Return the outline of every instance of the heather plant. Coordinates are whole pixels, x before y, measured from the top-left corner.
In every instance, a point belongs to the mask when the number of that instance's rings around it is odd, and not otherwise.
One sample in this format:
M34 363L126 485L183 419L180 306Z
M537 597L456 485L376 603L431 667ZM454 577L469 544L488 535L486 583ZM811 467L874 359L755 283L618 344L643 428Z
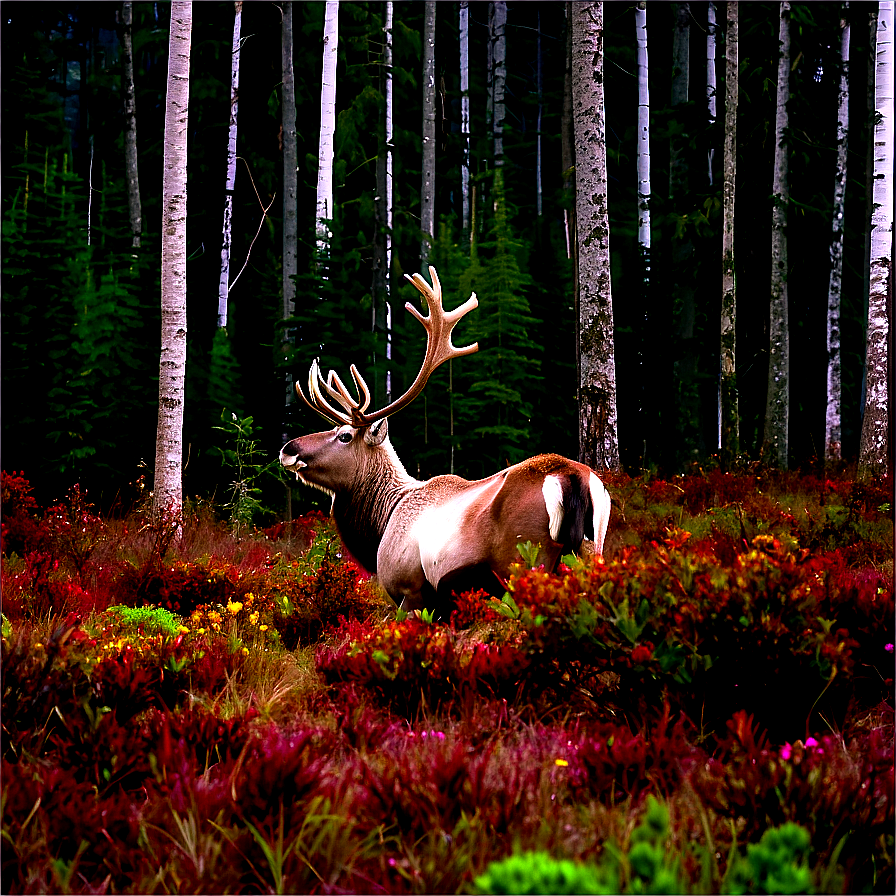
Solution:
M4 528L0 802L4 892L302 891L461 892L535 889L628 892L893 892L893 580L885 555L885 497L874 483L858 490L850 480L768 475L759 468L734 475L711 470L672 480L614 478L615 519L604 563L566 559L555 575L520 565L501 600L477 592L460 595L450 622L400 615L346 556L330 524L313 515L264 533L247 530L238 541L207 504L190 504L181 537L170 538L139 513L98 521L83 544L32 502L25 477L4 477L4 524L19 512L18 535ZM867 523L868 545L843 544Z

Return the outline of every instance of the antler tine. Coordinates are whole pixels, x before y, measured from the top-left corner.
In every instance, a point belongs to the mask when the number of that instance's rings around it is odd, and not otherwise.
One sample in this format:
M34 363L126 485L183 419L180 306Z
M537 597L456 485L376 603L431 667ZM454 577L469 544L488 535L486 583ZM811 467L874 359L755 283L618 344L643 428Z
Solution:
M311 366L309 374L309 391L314 402L315 410L331 422L337 425L351 424L351 418L348 414L339 411L328 403L321 390L321 385L328 389L333 397L338 397L320 375L319 363L316 358Z
M405 275L426 299L429 307L429 314L424 317L410 301L404 306L423 326L427 334L427 343L425 357L414 382L404 395L384 408L366 414L371 398L370 390L354 364L349 368L360 398L355 400L335 371L330 371L326 381L322 378L317 358L311 365L308 384L310 401L296 382L296 391L308 406L332 423L360 428L391 415L411 402L419 395L434 370L447 360L478 352L478 343L460 347L454 346L451 340L452 329L465 315L478 306L478 300L475 294L453 311L445 312L443 308L441 286L434 266L429 266L432 286L418 273L412 277ZM323 390L345 410L340 411L333 407L324 396Z
M331 370L325 385L331 396L340 403L347 412L354 418L365 411L369 405L371 398L369 388L355 365L351 365L350 370L359 397L359 401L353 398L336 372Z
M412 277L405 275L424 296L429 306L429 314L425 317L409 302L404 306L422 325L427 333L426 353L420 370L414 382L405 394L385 408L366 414L361 411L353 412L353 426L366 425L391 415L411 402L419 395L433 371L445 361L478 351L478 343L458 348L451 343L452 330L462 317L479 305L475 293L462 305L450 312L445 312L442 305L441 285L434 267L430 265L429 269L432 282L431 287L418 272Z

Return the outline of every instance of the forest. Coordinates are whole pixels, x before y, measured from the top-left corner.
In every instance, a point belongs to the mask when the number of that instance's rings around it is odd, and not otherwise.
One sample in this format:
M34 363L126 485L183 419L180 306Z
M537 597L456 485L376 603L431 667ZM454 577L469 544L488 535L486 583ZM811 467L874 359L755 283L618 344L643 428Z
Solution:
M4 3L2 25L2 455L0 699L0 890L5 893L893 893L896 869L894 794L893 165L892 2L263 2ZM330 515L331 497L289 476L279 457L284 443L326 426L295 392L318 367L349 384L356 364L378 409L414 387L427 341L416 316L434 308L408 277L439 279L447 312L479 299L457 325L453 345L479 348L433 370L420 396L389 420L389 439L412 477L486 477L545 451L590 464L608 491L610 522L602 556L564 554L554 569L523 539L500 589L455 591L448 610L405 612L347 549ZM173 393L172 346L181 347L182 392Z

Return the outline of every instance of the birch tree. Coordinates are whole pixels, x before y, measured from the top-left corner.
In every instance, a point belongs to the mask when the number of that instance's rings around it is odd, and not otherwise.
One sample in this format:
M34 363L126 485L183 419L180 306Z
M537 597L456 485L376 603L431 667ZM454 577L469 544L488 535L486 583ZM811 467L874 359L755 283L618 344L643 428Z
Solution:
M707 7L706 56L706 90L708 121L711 128L715 124L717 115L716 45L717 41L717 32L716 9L715 3L710 0ZM711 144L708 150L708 185L713 186L713 170L714 148Z
M870 264L870 281L866 343L866 379L865 402L860 443L859 472L863 475L884 473L892 462L889 434L888 333L890 324L888 302L892 295L893 202L894 130L894 58L893 35L894 18L892 0L885 0L879 4L876 39L874 158L874 176L873 187L874 209L872 221Z
M295 304L298 244L297 204L298 198L298 149L296 125L296 109L293 55L294 38L293 27L293 2L285 2L283 6L283 18L281 30L281 58L282 80L281 114L283 149L283 234L282 257L282 294L281 319L288 322L295 314ZM284 422L288 419L289 409L294 399L294 394L291 371L285 372L285 407ZM292 329L284 325L282 337L282 349L284 357L288 356L294 337ZM288 439L284 432L284 442Z
M187 324L186 313L187 131L188 127L192 2L175 0L171 5L168 69L163 146L161 284L161 346L159 376L159 405L156 446L154 489L154 514L157 519L171 519L180 523L182 510L183 422Z
M236 151L238 124L240 39L242 8L241 0L234 2L234 22L232 42L231 69L230 110L228 132L227 163L225 186L225 197L222 238L221 267L219 281L217 326L223 330L227 326L230 270L230 254L232 239L233 194L235 187L236 161Z
M789 165L788 110L790 63L790 3L785 0L779 6L779 54L777 80L774 165L772 195L772 238L771 247L772 265L770 295L768 382L763 445L763 453L767 461L783 468L787 468L789 447L789 354L787 228L787 213L789 202Z
M124 135L126 170L128 194L129 219L132 238L132 248L141 247L142 229L142 213L139 183L136 126L136 109L132 35L133 21L133 2L122 2L122 53L124 101Z
M392 27L393 5L391 1L385 3L385 15L382 65L380 71L380 82L383 101L380 110L380 121L376 170L376 177L373 300L373 330L386 362L385 376L381 376L375 371L375 397L380 406L391 401L391 376L388 366L391 359L391 324L390 281L392 234L392 148L393 138Z
M494 13L491 19L491 40L493 47L493 115L492 119L494 164L496 169L502 168L504 163L503 130L506 113L505 104L506 74L506 39L507 5L505 0L498 0L493 4Z
M334 142L336 119L335 103L336 97L336 70L338 43L338 0L327 0L325 14L323 46L323 63L321 89L321 118L319 144L316 210L317 248L320 258L326 257L329 252L330 231L327 222L333 219L335 213L334 206L333 178Z
M436 103L435 65L435 37L436 5L435 0L426 0L424 18L423 47L423 108L422 131L422 167L420 201L420 217L422 234L420 255L421 259L421 269L425 269L434 235L435 163L436 142L435 137Z
M461 135L463 143L462 172L462 225L465 238L469 237L471 224L470 189L470 107L469 84L469 0L462 0L459 6L460 89L461 93Z
M645 0L640 0L635 8L638 86L638 138L637 161L638 191L638 239L642 260L642 273L645 296L649 288L650 276L650 254L651 240L650 225L650 143L647 33L646 4Z
M848 124L848 104L849 100L848 83L850 32L848 17L849 2L842 4L842 15L840 25L840 46L841 62L838 107L837 134L837 156L834 191L832 237L830 251L831 264L829 282L827 318L827 393L824 455L826 463L841 460L841 355L840 330L844 227L845 195L847 176Z
M723 189L722 305L721 322L719 413L719 446L724 467L729 468L739 453L739 415L736 373L736 294L734 233L736 184L738 81L738 2L728 1L726 15L726 38L725 111L723 157L724 176Z
M611 293L603 75L603 3L590 1L571 4L573 102L576 166L576 204L578 259L579 326L581 350L581 370L579 386L579 460L597 470L619 468L617 424L613 311Z

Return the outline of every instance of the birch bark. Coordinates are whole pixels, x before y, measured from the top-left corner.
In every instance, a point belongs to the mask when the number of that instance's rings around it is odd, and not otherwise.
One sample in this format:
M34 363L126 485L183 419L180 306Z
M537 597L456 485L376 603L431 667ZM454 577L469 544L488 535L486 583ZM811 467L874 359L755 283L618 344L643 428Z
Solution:
M892 0L879 3L876 42L874 154L874 178L873 187L874 209L872 220L868 317L866 344L866 393L859 454L859 474L883 474L893 462L889 443L888 342L893 285L893 213L894 121L893 31L894 19Z
M736 370L736 293L734 229L735 217L737 141L738 71L738 3L728 0L726 16L726 47L725 112L723 158L724 173L723 194L722 306L721 319L719 411L719 445L724 468L730 468L739 452L739 415Z
M234 5L234 24L232 42L231 69L230 112L229 120L224 212L222 234L221 269L219 279L217 324L220 329L227 327L232 231L233 195L235 187L236 159L236 149L238 126L240 38L242 6L241 0L235 0Z
M126 170L127 174L129 218L132 237L132 248L141 247L142 227L142 213L139 184L136 127L136 112L132 31L133 15L133 2L122 2L122 52L125 124L124 133Z
M460 3L459 18L460 78L461 102L461 132L463 144L462 175L462 224L465 240L469 239L471 222L470 197L470 113L469 78L469 0L464 0Z
M154 483L154 514L157 519L173 520L180 526L182 512L183 422L187 324L186 315L186 217L187 195L187 139L192 13L192 3L176 1L172 2L169 38L169 57L165 111L162 196L161 307L161 344L159 378L159 400Z
M619 469L616 399L613 308L611 294L603 76L603 2L576 2L571 4L573 99L575 136L578 258L579 322L581 353L581 372L579 386L579 459L595 469Z
M321 101L321 116L318 163L316 216L317 226L317 250L321 258L328 256L331 233L327 222L334 218L333 175L334 141L336 118L335 106L336 92L336 70L338 43L338 0L327 0L324 26Z
M707 26L706 49L707 60L706 71L706 91L708 119L710 126L715 125L717 114L716 45L717 39L716 7L714 2L709 2L707 10ZM714 152L714 146L710 145L708 152L708 182L711 187L714 182L713 170Z
M837 156L834 192L832 238L830 249L831 267L829 281L827 320L827 392L824 459L826 463L839 461L842 455L841 438L841 363L840 326L844 230L845 193L847 176L848 127L848 83L850 30L848 18L849 2L842 4L840 35L841 65L838 105L837 140Z
M420 253L421 261L421 270L425 270L434 233L435 165L435 130L436 108L435 57L435 37L436 5L435 0L426 0L425 7L423 41L423 109L422 132L422 169L420 199L421 212L420 212L422 236Z
M391 187L392 113L392 2L386 2L385 7L383 58L380 73L380 87L383 97L383 102L380 108L380 127L376 168L376 186L375 209L376 227L374 241L373 312L373 328L377 353L381 353L386 362L385 372L382 376L377 368L375 372L374 391L378 407L390 402L391 381L388 364L391 358L391 309L389 301L389 281L391 254L391 221L392 191Z
M790 3L785 0L779 6L779 48L775 132L775 147L772 198L772 239L771 248L772 264L770 296L768 385L765 417L763 454L768 462L786 469L788 464L789 442L789 342L787 232L787 213L789 202L789 163L788 110L790 63Z
M642 255L645 292L650 280L650 248L651 244L650 221L650 148L648 63L646 6L645 0L640 0L635 8L638 86L638 139L637 162L638 190L638 240Z
M290 0L283 4L283 18L281 34L281 60L282 82L281 115L283 150L283 234L282 257L282 294L281 319L287 321L295 316L295 305L298 241L297 207L298 195L298 150L296 124L296 110L293 56L294 38L293 34L294 6ZM285 381L284 424L289 420L289 410L295 399L292 373L288 369L284 375ZM284 358L288 358L295 339L294 329L284 324L281 347ZM287 487L288 512L291 520L291 488ZM285 430L282 434L284 443L289 438Z
M500 168L504 165L503 131L505 117L506 61L506 39L507 5L505 0L497 0L494 4L494 15L492 19L493 33L493 63L494 67L493 98L493 147L495 169Z

